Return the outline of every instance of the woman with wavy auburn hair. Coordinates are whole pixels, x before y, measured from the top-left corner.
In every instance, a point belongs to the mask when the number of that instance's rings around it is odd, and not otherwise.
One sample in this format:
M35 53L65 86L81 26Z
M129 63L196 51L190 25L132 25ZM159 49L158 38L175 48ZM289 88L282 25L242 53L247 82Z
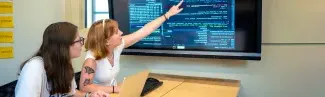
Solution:
M122 36L123 32L120 31L117 22L111 19L106 19L100 20L92 24L89 30L85 46L87 52L84 64L81 72L80 87L82 91L92 92L98 90L102 90L107 93L112 93L119 92L120 90L116 82L115 78L119 72L120 68L119 63L121 53L123 49L129 47L143 38L149 35L154 31L161 26L161 24L171 17L177 14L183 10L180 6L183 2L183 0L176 5L170 8L168 12L152 21L146 24L144 27L133 33L128 35Z

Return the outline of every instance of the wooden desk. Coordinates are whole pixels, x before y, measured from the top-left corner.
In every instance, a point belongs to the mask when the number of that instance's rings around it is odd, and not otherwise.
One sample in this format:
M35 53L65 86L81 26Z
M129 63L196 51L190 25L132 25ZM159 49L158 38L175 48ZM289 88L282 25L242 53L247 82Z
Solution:
M163 81L163 85L151 92L145 96L143 97L237 97L237 96L239 89L239 81L237 80L228 80L222 79L204 78L194 77L178 76L170 75L154 74L150 74L149 77L157 78L158 80ZM111 94L111 97L118 97L118 94Z
M118 94L116 93L112 94L110 94L110 97L118 97Z
M159 80L163 82L163 85L151 92L144 96L145 97L161 97L165 94L170 91L174 88L181 84L183 82L179 81L165 80ZM110 93L111 97L118 97L118 94L116 93L115 94L111 94Z
M174 88L181 84L183 82L178 81L166 80L161 80L159 81L163 81L163 85L151 92L144 96L145 97L161 97L165 94L170 91Z
M237 97L237 92L239 89L235 87L222 86L216 85L207 84L195 83L191 83L185 82L171 91L169 92L165 95L162 97Z

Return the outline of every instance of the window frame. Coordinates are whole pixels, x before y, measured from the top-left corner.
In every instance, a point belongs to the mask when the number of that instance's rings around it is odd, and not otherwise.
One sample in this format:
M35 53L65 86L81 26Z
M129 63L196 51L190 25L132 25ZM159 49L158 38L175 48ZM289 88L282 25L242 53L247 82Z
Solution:
M95 7L96 5L96 1L98 0L87 0L83 1L85 2L85 21L84 19L85 23L85 28L90 28L91 24L95 22L96 17L94 17L98 14L108 14L108 17L106 18L110 18L110 13L109 15L110 8L108 6L109 6L107 3L108 10L107 12L98 11L97 12ZM90 3L92 4L89 4Z

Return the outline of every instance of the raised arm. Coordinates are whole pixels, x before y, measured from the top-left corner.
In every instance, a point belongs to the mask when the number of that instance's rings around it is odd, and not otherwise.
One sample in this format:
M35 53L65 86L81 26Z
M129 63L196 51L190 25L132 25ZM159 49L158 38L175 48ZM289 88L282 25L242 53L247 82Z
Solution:
M135 32L131 34L123 36L124 41L125 39L125 44L124 48L126 48L132 45L140 40L145 37L149 35L154 31L161 26L162 23L166 21L166 19L168 19L172 16L177 14L183 10L184 9L179 7L182 5L183 1L183 0L178 3L179 4L172 6L174 7L171 7L169 11L163 15L148 23L142 28Z
M94 78L94 74L96 73L96 63L94 59L88 58L85 62L82 69L81 74L79 85L81 91L87 92L91 92L102 91L106 93L109 93L113 92L113 87L109 86L102 86L95 84L92 83ZM116 91L115 89L114 93Z

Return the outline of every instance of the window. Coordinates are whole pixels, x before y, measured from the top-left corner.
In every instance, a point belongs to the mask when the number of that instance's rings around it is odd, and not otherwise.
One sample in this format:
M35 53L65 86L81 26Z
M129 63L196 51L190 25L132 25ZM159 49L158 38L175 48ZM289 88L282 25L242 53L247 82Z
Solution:
M108 18L109 18L108 5L108 0L85 0L86 8L85 6L86 10L86 27L89 28L93 22L94 22L101 19Z

